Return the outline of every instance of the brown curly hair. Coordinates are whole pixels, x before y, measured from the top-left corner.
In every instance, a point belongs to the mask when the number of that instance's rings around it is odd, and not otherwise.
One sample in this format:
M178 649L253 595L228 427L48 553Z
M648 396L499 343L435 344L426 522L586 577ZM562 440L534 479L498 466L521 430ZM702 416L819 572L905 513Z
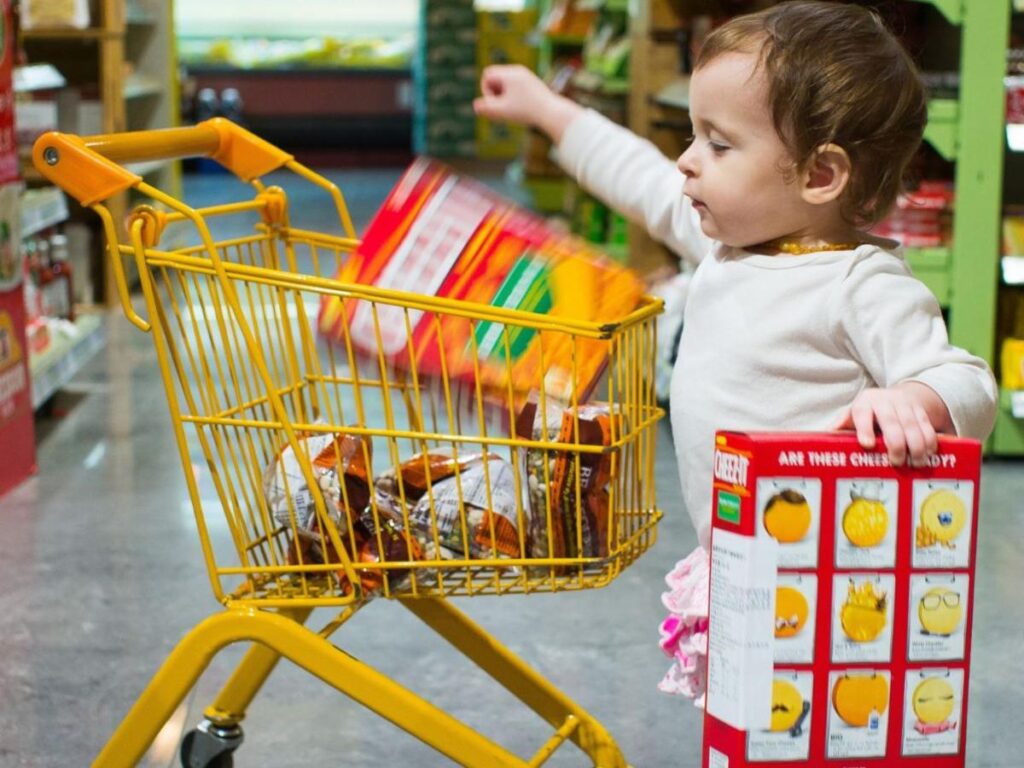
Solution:
M861 228L877 223L888 213L904 185L904 174L921 141L927 117L927 99L922 81L909 54L873 11L857 5L819 0L793 0L729 20L708 35L695 62L695 72L724 53L737 52L756 54L768 82L768 103L776 130L791 154L797 171L807 170L818 149L830 143L843 147L851 160L851 177L841 198L843 218Z

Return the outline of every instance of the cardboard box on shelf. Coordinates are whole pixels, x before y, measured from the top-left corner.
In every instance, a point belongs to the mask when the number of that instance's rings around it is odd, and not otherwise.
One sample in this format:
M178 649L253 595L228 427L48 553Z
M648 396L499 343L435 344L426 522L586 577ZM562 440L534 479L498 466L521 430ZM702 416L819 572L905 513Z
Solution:
M941 437L939 451L926 468L891 467L882 446L866 452L850 433L806 434L720 432L716 437L707 703L704 727L703 768L770 765L863 768L869 758L889 768L917 768L926 755L928 768L964 768L981 445L977 441Z
M477 14L477 27L481 36L500 37L523 40L526 36L535 31L538 21L536 10L524 10L522 11L482 11Z
M24 29L45 28L59 28L63 27L82 29L88 27L90 22L90 9L88 0L21 0L20 6L20 21Z
M513 159L518 155L523 146L524 136L524 130L521 126L494 122L480 117L476 121L476 143L478 157L485 159Z
M34 425L29 364L29 343L26 337L26 326L23 267L20 247L20 216L18 202L21 184L7 184L0 187L0 443L3 447L3 460L0 464L0 496L35 472L35 448Z

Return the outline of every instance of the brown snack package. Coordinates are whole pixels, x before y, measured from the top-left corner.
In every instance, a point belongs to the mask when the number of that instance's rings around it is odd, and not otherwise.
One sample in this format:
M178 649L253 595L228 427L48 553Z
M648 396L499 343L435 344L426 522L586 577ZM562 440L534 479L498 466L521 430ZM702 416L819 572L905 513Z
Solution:
M294 519L295 532L301 536L312 535L317 529L315 515L315 494L320 494L331 518L342 534L348 529L345 513L351 519L356 518L368 504L370 491L368 464L372 456L372 444L360 436L347 434L303 433L298 436L300 449L308 458L318 487L310 489L301 470L300 461L289 444L284 445L264 472L263 481L264 498L273 517L279 524L291 528Z
M379 527L380 540L373 529L372 514L363 514L363 525L368 531L368 535L359 548L359 562L368 563L423 560L423 551L418 541L400 528L399 524L389 518L383 518ZM400 589L408 576L410 569L375 569L357 568L363 588L369 593L381 591L386 578L390 590Z
M374 507L381 520L390 519L401 528L406 525L424 547L437 545L458 555L481 558L521 556L519 514L528 512L528 502L515 503L516 480L510 464L495 454L461 456L457 459L439 453L417 454L397 468L379 476L374 485ZM404 505L400 491L404 491Z
M384 514L402 520L402 511L401 499L403 490L406 504L410 508L417 503L430 487L479 461L480 457L476 454L461 457L457 460L448 455L435 453L419 453L402 463L397 470L390 468L377 477L374 483L375 496Z
M521 552L519 537L519 511L526 511L526 503L517 504L515 475L510 464L496 454L460 458L460 472L433 484L430 494L424 494L410 511L409 519L414 532L425 543L436 543L455 552L474 558L519 557Z
M603 557L609 553L609 494L607 488L612 472L612 452L587 453L577 451L529 449L524 460L531 500L530 555L539 558ZM598 403L562 410L556 442L609 447L622 428L621 417L612 415L608 405ZM535 440L552 439L553 411L551 407L542 424L537 414L536 403L532 403L522 412L517 429L522 437L528 423L532 422L531 437ZM579 473L579 498L576 491L577 464ZM577 413L580 436L576 439ZM545 485L544 463L548 463ZM550 502L550 527L548 516Z

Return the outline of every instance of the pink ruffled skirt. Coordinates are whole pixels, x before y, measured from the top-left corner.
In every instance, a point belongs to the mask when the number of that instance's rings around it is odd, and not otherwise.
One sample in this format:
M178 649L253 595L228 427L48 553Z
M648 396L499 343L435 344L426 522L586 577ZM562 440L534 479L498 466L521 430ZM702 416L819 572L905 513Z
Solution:
M709 577L710 565L707 552L700 546L680 562L664 577L670 590L662 594L662 601L669 614L659 626L660 646L673 663L658 686L662 692L694 698L696 707L704 707L707 670L707 652L709 597Z

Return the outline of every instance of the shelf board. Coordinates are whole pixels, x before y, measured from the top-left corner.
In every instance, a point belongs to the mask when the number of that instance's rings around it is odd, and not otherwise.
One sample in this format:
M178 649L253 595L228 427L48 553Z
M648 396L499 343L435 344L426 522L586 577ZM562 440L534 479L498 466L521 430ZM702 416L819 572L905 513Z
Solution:
M1003 282L1008 285L1024 285L1024 256L1018 255L1008 255L1001 257L1001 270Z
M542 33L541 36L544 41L553 45L569 47L582 47L586 42L586 36L556 34Z
M989 443L989 448L994 454L1002 456L1024 456L1024 412L1020 411L1024 403L1024 390L1011 390L1003 388L1000 392L1000 406L997 412L995 428Z
M53 65L46 63L40 63L15 67L13 71L13 88L15 93L20 93L44 90L52 90L64 87L67 83L64 77Z
M59 188L53 186L25 190L21 196L21 238L26 238L66 220L69 215L67 200L64 194Z
M1011 390L1003 389L1001 392L1001 404L1005 410L1009 412L1014 418L1024 420L1024 390Z
M684 110L689 110L689 96L690 78L687 76L682 76L670 82L655 93L652 97L653 102L661 106Z
M106 344L106 331L100 315L83 314L74 322L75 334L71 336L51 331L51 342L45 350L30 356L30 365L32 384L32 403L34 409L38 408L63 386Z
M141 75L135 74L126 79L123 90L124 99L133 99L142 97L159 95L163 93L165 89L164 84L158 79Z
M590 93L608 96L621 96L627 94L630 88L630 81L625 78L609 78L597 73L587 70L578 70L571 79L571 83L574 88Z
M959 109L958 102L953 99L931 99L928 105L928 120L923 137L945 159L951 161L956 159L958 152L958 129Z
M115 30L96 27L80 28L51 28L21 29L20 34L24 40L47 40L56 39L89 41L90 40L100 40L106 38L114 38L122 36L122 32Z
M942 307L949 307L951 294L951 279L950 275L951 261L951 249L947 247L930 247L926 248L905 248L905 258L914 275L932 291Z

